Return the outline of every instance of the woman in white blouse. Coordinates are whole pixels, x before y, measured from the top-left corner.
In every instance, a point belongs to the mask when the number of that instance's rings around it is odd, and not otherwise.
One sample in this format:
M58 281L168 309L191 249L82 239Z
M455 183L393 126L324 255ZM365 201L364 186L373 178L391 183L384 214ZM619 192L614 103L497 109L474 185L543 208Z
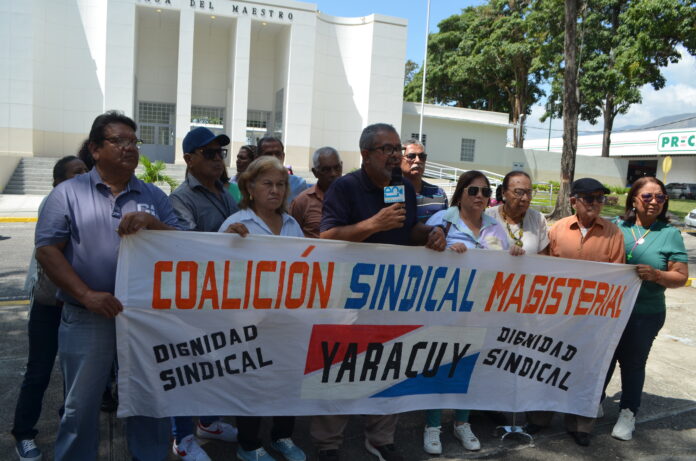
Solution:
M486 209L485 213L498 221L506 232L510 246L515 245L523 249L526 254L548 254L548 247L549 243L547 222L544 216L537 210L530 208L531 201L534 193L530 176L523 171L512 171L505 176L502 183L502 205Z
M219 232L235 233L244 236L251 234L304 237L302 230L297 222L286 211L287 198L290 192L287 169L273 156L262 156L252 162L238 179L239 186L242 197L239 204L240 210L226 219L220 227ZM239 446L236 457L241 460L249 460L270 461L274 459L263 447L259 436L261 417L253 416L237 416L237 420ZM295 416L275 416L271 431L272 447L283 455L287 460L302 461L307 458L301 449L295 445L291 438L294 427Z

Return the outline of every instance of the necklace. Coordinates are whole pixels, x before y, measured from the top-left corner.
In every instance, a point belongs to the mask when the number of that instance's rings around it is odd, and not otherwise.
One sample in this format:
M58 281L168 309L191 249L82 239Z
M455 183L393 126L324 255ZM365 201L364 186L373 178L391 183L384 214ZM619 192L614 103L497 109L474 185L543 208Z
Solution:
M635 224L630 228L634 241L634 243L626 258L627 262L631 260L633 256L633 252L638 245L642 245L645 241L645 237L652 231L652 224L648 229L648 230L644 232L642 236L638 237L637 238L633 228L638 226Z
M504 204L500 210L502 216L505 223L508 234L513 241L516 246L521 247L523 246L522 238L524 233L523 226L524 214L519 224L519 228L516 233L512 231L508 222L507 221L508 217L504 211Z

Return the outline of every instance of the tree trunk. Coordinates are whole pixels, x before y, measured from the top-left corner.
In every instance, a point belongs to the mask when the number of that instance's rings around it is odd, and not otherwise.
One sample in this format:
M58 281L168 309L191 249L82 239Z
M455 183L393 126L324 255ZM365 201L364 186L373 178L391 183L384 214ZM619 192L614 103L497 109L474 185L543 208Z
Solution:
M550 214L550 219L559 219L572 214L569 198L571 185L574 178L575 158L577 147L577 135L579 104L577 90L577 24L579 0L565 0L565 17L564 58L565 62L563 94L563 146L561 164L560 188L554 211Z
M609 157L611 140L611 134L613 129L614 113L614 101L612 95L607 95L605 106L603 110L603 139L601 157Z

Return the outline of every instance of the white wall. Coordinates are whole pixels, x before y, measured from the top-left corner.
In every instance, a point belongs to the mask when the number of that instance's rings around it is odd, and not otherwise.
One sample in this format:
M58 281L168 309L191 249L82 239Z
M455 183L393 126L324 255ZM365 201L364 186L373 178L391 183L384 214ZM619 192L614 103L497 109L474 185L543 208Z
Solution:
M696 157L685 157L672 155L672 166L666 177L667 182L681 182L696 183ZM663 178L662 169L661 171L662 160L658 159L658 171L657 176L661 181Z
M136 93L138 101L166 103L176 103L179 33L179 13L175 11L165 10L158 14L154 8L139 8L137 18L137 38L136 79L137 84Z
M426 136L427 151L430 159L436 162L460 162L461 138L475 139L474 163L490 163L486 158L493 152L503 149L506 142L507 128L503 126L496 126L424 117L423 132ZM404 113L401 131L402 140L408 139L412 133L419 133L419 117Z
M228 83L229 59L231 42L235 32L232 18L218 18L212 19L210 15L196 14L195 27L193 69L192 105L197 105L219 107L225 107Z

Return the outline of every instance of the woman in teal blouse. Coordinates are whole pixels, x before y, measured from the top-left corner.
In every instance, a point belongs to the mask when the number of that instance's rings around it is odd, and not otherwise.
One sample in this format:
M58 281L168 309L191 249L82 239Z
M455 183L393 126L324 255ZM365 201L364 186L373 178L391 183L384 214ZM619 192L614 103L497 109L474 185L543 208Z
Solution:
M620 366L622 389L619 418L612 431L612 436L620 440L631 440L635 425L635 416L639 408L645 376L645 366L654 339L665 322L665 288L683 287L688 277L687 256L684 244L679 230L671 226L666 215L668 208L668 196L663 183L654 177L642 177L633 184L627 196L625 216L617 222L624 236L627 264L634 264L638 275L642 282L633 310L613 357L605 384L605 389L613 373L617 360Z

